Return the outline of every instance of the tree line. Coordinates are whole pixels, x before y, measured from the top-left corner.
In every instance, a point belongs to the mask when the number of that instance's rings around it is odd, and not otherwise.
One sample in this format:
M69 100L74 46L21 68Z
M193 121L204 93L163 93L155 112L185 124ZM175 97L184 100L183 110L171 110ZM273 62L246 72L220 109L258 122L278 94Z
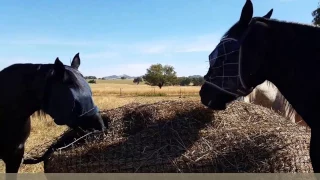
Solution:
M178 77L176 72L173 66L169 65L163 65L159 63L158 64L154 64L150 66L150 67L146 69L146 73L143 76L134 78L133 83L137 84L137 85L144 81L147 85L153 86L157 86L161 89L164 86L174 86L178 85L183 86L201 86L204 82L204 81L203 77L199 75L184 77ZM96 79L99 79L95 76L85 76L85 79L90 80L87 82L92 83L96 83ZM126 79L126 77L121 77L122 80Z
M183 86L187 86L191 85L196 86L201 86L204 82L204 80L202 76L197 76L181 77L177 77L176 71L175 71L173 66L169 65L164 65L157 63L159 64L154 64L149 67L146 71L148 71L141 77L135 78L133 82L138 84L143 81L148 85L154 86L158 86L160 88L163 86L173 86L178 85Z
M318 4L317 8L313 11L312 12L312 16L313 18L312 23L317 26L319 26L320 24L320 2L318 2Z

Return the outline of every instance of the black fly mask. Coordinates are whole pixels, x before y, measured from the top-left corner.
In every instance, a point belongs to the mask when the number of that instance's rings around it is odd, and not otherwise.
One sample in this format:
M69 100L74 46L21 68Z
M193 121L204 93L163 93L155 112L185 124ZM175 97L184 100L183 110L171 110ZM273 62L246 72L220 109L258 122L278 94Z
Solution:
M65 124L71 127L73 127L80 123L85 117L89 117L99 112L98 107L94 103L92 97L92 92L90 87L86 81L72 68L66 67L66 71L67 70L71 72L76 76L78 82L81 87L70 87L63 84L62 83L58 84L51 84L47 88L48 93L46 97L46 102L43 108L44 108L45 112L49 114L53 118L55 123L59 125L63 125ZM60 99L64 99L64 101L59 101Z
M232 95L238 98L245 95L249 94L252 90L252 88L248 88L245 84L241 76L241 57L240 59L241 44L243 40L246 36L250 28L250 26L244 34L239 40L233 38L225 37L221 39L221 40L214 50L210 53L209 57L210 69L208 75L206 75L205 82L220 90L224 92Z

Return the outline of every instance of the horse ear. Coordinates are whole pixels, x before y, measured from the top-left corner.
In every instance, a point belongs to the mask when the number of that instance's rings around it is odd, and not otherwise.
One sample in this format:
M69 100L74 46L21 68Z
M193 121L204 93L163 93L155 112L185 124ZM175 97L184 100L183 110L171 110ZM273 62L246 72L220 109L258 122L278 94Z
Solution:
M270 19L271 15L272 17L273 9L271 9L267 14L262 17L269 19Z
M75 69L78 69L80 65L80 60L79 53L77 53L74 57L71 64L71 67Z
M253 5L251 1L252 0L246 0L246 2L243 7L242 10L239 22L241 24L248 25L252 18L253 14Z
M54 64L54 75L58 80L62 80L64 77L65 71L65 67L61 61L60 61L58 57L57 57Z

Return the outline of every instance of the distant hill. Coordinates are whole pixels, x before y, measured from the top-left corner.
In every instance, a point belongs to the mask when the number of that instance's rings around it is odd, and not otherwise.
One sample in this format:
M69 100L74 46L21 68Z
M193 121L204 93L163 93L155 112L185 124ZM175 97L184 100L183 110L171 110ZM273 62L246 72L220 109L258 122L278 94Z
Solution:
M125 74L122 75L114 75L102 77L102 78L107 80L112 79L121 79L121 77L125 77L127 79L133 79L137 77L127 75Z

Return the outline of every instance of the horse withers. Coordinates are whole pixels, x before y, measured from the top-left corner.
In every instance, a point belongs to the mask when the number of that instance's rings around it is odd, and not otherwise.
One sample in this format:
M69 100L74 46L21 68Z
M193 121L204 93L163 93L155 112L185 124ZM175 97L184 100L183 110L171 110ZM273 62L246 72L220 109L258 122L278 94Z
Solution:
M57 58L53 64L14 64L4 69L0 72L0 80L2 84L0 91L1 100L0 101L0 158L5 162L6 173L17 173L20 167L23 158L25 147L25 143L30 134L31 126L30 117L33 113L38 112L50 115L54 120L57 125L66 125L72 128L86 130L106 131L108 125L103 121L98 108L93 101L91 88L78 69L80 65L80 58L78 52L74 57L70 66L65 65Z
M203 104L212 109L219 110L224 110L227 106L227 104L251 93L253 89L267 80L274 84L279 90L283 96L292 106L310 128L311 130L310 153L310 157L315 174L320 172L320 124L318 112L318 105L320 101L320 83L320 72L318 69L320 66L320 28L315 26L301 24L270 19L271 13L263 17L253 17L253 6L251 0L246 0L239 19L224 35L216 47L209 56L210 67L207 73L204 77L205 81L199 93Z

